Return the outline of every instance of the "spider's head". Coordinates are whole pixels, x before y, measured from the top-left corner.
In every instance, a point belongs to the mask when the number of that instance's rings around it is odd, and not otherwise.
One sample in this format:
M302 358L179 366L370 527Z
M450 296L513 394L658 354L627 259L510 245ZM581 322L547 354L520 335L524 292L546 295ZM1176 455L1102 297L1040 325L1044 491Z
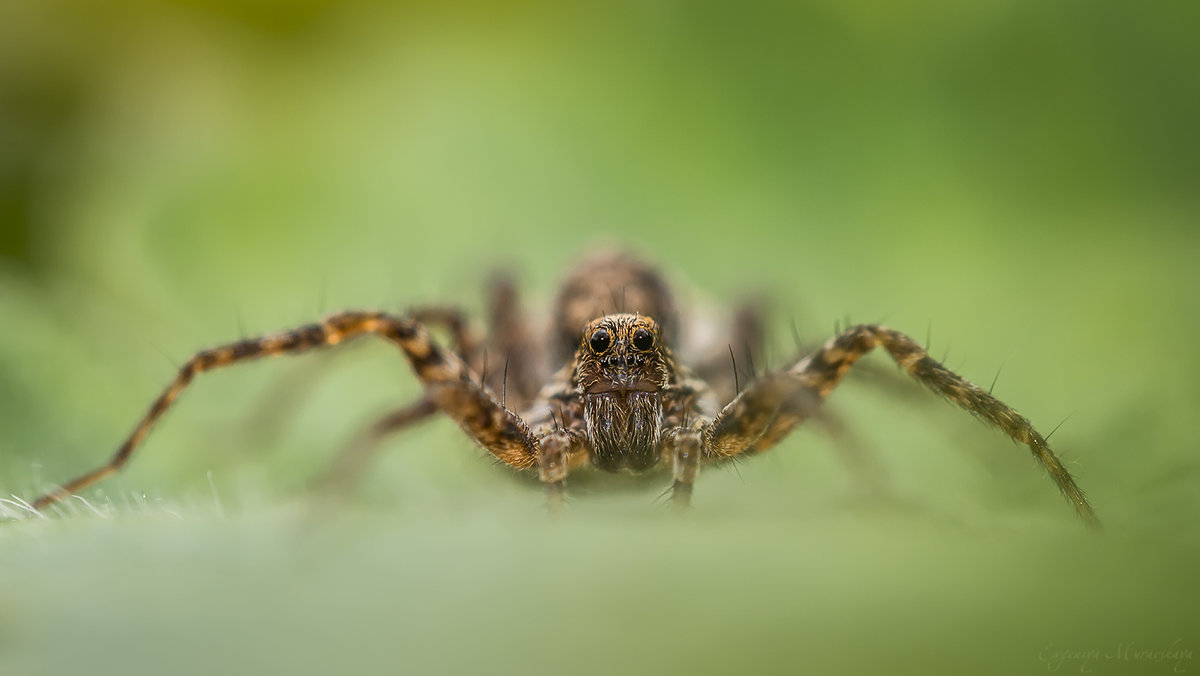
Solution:
M659 327L651 317L632 314L615 314L594 320L585 327L577 353L574 380L584 400L584 418L592 452L591 459L596 466L609 471L622 469L645 470L658 461L657 449L663 416L662 393L670 378L670 363L665 349L660 343Z

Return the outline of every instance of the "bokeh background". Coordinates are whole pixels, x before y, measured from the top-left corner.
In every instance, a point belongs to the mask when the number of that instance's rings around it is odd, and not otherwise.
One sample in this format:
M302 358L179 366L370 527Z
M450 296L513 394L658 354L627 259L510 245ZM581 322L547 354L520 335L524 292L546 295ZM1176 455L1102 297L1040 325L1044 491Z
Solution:
M5 674L122 673L965 673L1159 673L1199 669L1196 405L1200 222L1200 4L1061 1L466 3L46 0L0 3L0 497L0 672ZM661 264L695 307L725 308L750 293L771 300L774 364L789 348L791 319L806 339L824 340L839 320L883 321L923 338L955 369L995 390L1048 433L1085 488L1108 528L1087 533L1025 451L912 386L852 380L830 402L874 455L895 499L869 497L819 430L801 430L770 455L701 476L692 513L681 520L655 500L659 486L580 487L564 519L546 519L539 488L495 467L444 420L395 438L360 490L338 507L313 501L306 484L360 427L420 391L403 361L381 344L247 366L199 380L125 471L42 520L16 502L105 459L175 370L198 347L304 323L336 308L456 303L478 312L488 270L516 270L530 308L543 310L574 259L602 243L621 245Z

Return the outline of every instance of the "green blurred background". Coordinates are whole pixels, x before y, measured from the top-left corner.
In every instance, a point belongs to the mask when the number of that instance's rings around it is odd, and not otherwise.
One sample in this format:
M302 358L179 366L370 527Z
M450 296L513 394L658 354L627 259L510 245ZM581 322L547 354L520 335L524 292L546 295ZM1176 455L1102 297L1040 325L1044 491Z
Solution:
M619 243L662 264L680 288L719 307L764 290L780 313L771 328L777 356L790 344L790 316L808 339L823 340L840 318L884 322L923 338L968 378L987 384L1003 365L995 391L1047 432L1067 418L1052 440L1109 527L1100 537L1085 531L1026 452L920 391L850 381L830 402L878 457L897 502L866 500L824 435L801 429L772 454L700 477L693 513L680 520L654 500L659 488L578 491L565 518L547 520L538 486L510 479L443 420L396 438L360 491L340 509L314 503L304 486L358 428L419 391L403 360L381 344L243 367L198 381L125 471L43 521L6 502L0 527L0 674L815 672L819 673L1158 673L1200 669L1195 573L1200 557L1195 428L1200 231L1200 4L1020 0L784 3L393 3L44 0L0 3L0 497L26 498L105 459L182 361L199 347L308 322L331 309L453 302L477 311L488 269L517 269L529 306L544 309L571 261L598 242Z

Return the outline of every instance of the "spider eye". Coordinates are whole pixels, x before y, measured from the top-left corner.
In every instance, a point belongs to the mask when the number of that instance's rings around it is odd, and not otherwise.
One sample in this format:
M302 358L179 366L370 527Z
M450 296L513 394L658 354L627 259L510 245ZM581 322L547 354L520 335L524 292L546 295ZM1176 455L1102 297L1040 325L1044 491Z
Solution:
M654 347L655 341L655 335L650 331L643 328L639 328L633 333L631 342L635 349L641 351L649 351Z
M589 346L592 352L599 355L605 352L609 347L611 343L611 336L605 328L601 328L593 332L589 340Z

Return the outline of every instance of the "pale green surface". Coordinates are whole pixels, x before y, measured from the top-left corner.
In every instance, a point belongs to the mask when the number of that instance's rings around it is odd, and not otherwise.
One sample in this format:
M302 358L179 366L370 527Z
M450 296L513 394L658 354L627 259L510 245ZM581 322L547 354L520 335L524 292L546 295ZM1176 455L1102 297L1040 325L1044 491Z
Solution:
M1108 531L1088 534L1025 451L916 389L907 398L851 381L832 402L880 459L900 504L866 502L824 436L806 428L764 458L700 477L693 513L680 520L655 500L660 487L579 490L564 519L546 519L540 490L493 466L445 420L397 438L353 503L338 511L308 500L303 486L357 428L419 390L402 359L382 344L211 375L191 389L124 474L84 493L103 519L76 500L63 519L20 518L0 525L0 674L560 672L1079 673L1148 674L1200 669L1195 658L1155 661L1136 650L1199 650L1196 411L1199 307L1197 6L1023 2L830 3L805 9L629 3L599 11L532 6L448 10L335 4L145 3L8 3L0 9L0 495L27 497L104 459L192 350L243 335L305 323L329 309L457 302L477 311L485 270L502 263L519 270L530 305L543 309L570 261L598 241L618 242L663 263L679 286L721 305L766 288L780 311L776 353L789 344L788 315L818 341L845 315L932 337L935 355L985 385L1004 364L995 391L1047 432L1069 415L1051 441L1091 496ZM1092 661L1047 662L1057 650L1099 651Z

